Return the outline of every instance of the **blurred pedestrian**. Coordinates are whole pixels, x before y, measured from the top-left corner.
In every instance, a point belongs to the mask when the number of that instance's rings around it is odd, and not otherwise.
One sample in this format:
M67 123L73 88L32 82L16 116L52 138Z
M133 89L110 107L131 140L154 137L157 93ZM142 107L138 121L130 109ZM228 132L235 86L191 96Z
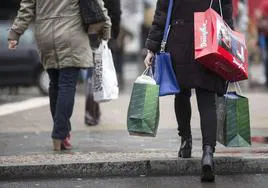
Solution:
M266 82L265 84L268 89L268 56L267 58L268 50L268 3L267 1L263 1L263 4L262 2L259 9L259 13L257 17L257 22L259 37L259 44L262 54L265 70L265 74Z
M109 46L112 52L113 58L115 65L115 67L117 74L119 85L119 86L123 86L124 82L123 69L123 65L124 61L123 59L124 51L121 45L120 44L120 38L119 36L121 32L121 12L122 14L121 8L121 4L120 0L104 0L105 6L107 8L109 17L111 18L112 26L112 36L109 42Z
M141 26L141 47L142 51L141 55L143 56L142 58L144 59L147 54L147 49L143 47L145 43L150 29L151 28L154 16L156 1L157 0L143 0L144 15L142 16L144 17L143 22Z
M19 42L20 37L28 27L32 20L34 21L36 41L41 54L41 63L47 71L50 79L49 88L50 109L54 124L52 134L54 150L58 151L62 149L71 149L70 138L71 124L70 119L72 115L76 89L76 85L80 68L87 68L93 66L92 59L92 55L87 32L98 32L102 32L104 36L109 36L109 30L105 30L103 26L98 23L90 25L85 28L82 21L81 12L79 5L80 0L74 0L70 1L66 0L48 0L44 1L40 0L22 0L18 14L11 28L8 39L10 49L15 49Z
M102 0L104 1L99 3L104 3L104 7L107 9L109 18L106 18L111 20L112 27L111 28L111 38L109 42L109 46L111 49L115 65L116 70L118 75L119 83L121 83L122 76L123 72L122 70L123 60L123 53L120 49L120 47L117 42L117 39L120 32L120 23L121 15L120 0ZM93 92L93 85L92 80L93 72L93 68L89 68L88 70L86 86L86 91L85 124L89 126L97 125L99 122L101 114L99 103L98 103L94 101ZM95 58L101 58L101 54L96 54L100 52L97 50L101 41L100 38L102 37L97 35L99 34L90 33L91 46L93 50L93 54L94 60L98 60Z
M234 15L234 24L235 30L239 32L244 34L246 38L250 38L249 37L248 29L249 25L248 10L247 5L247 1L245 0L237 0L239 1L235 2L234 3L238 4L233 6L237 6L237 11L233 11L236 12L236 15ZM250 73L252 62L253 61L249 61L249 69L248 73L249 79L242 81L240 81L240 85L244 90L248 88L250 85L250 81L251 75ZM249 41L251 40L247 40L247 46L249 46Z
M238 11L237 9L237 14L234 18L235 24L234 22L235 28L236 30L246 35L248 31L248 26L249 22L248 13L247 5L245 1L246 0L239 0L237 3L238 8L237 6Z
M167 43L167 52L170 52L172 57L173 65L177 78L177 80L181 88L181 92L175 96L174 106L178 125L178 133L181 137L181 146L177 156L184 158L191 158L192 142L192 138L190 122L191 120L191 105L190 101L191 93L191 89L194 88L196 92L198 106L201 122L201 126L203 141L202 172L201 181L215 181L213 154L215 152L217 123L216 106L216 94L223 95L226 91L226 81L200 64L195 62L194 55L194 12L201 12L207 10L212 2L213 9L220 13L220 9L219 2L221 2L221 6L223 10L224 19L231 28L233 28L232 11L232 0L215 1L211 0L179 1L174 0L171 25L169 36ZM152 65L152 60L155 53L159 52L164 30L169 1L167 0L158 0L154 19L146 44L148 51L147 55L144 61L147 67Z

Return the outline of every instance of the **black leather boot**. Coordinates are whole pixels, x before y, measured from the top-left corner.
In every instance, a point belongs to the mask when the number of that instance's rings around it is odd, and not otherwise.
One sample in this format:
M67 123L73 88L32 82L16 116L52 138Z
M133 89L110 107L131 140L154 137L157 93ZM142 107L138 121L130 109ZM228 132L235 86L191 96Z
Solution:
M192 146L192 137L190 136L191 137L187 138L182 137L181 140L181 145L180 149L178 153L178 157L185 158L191 158Z
M214 164L213 157L214 149L210 146L207 145L203 147L203 155L201 163L202 163L202 172L201 181L206 182L213 182L215 181Z

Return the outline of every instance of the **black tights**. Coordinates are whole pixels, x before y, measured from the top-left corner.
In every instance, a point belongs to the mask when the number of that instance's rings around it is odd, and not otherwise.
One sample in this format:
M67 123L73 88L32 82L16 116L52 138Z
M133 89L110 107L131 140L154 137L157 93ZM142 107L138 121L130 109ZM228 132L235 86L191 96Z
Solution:
M196 93L199 113L201 122L201 128L203 140L203 146L208 145L214 148L216 145L217 118L216 111L216 93L212 92L202 89L196 89ZM191 119L191 102L190 104L191 90L189 89L181 89L180 93L176 95L175 100L175 110L178 126L179 135L185 138L189 138L191 135L191 127L190 123Z

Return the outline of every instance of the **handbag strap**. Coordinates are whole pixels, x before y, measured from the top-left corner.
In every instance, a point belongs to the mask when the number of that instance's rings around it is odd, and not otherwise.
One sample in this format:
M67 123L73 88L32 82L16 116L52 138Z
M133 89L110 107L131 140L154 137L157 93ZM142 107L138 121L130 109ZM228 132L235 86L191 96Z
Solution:
M169 33L170 28L170 24L172 12L173 4L174 4L174 0L169 0L169 4L168 9L166 20L164 34L161 44L161 48L160 52L164 52L165 50L166 45Z

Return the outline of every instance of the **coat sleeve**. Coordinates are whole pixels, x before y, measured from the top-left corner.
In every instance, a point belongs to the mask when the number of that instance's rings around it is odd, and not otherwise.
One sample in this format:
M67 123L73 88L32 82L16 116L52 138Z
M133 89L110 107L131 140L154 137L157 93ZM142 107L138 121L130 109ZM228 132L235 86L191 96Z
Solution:
M168 0L158 0L157 2L157 6L155 12L154 18L151 29L150 29L147 40L146 41L145 47L151 51L155 53L159 51L160 49L161 43L163 36L165 25L168 8Z
M22 0L20 4L20 8L13 24L11 28L9 33L8 40L16 40L18 41L20 37L25 31L28 27L32 20L34 19L35 15L36 4L36 0Z
M221 3L222 1L223 17L224 19L227 24L233 29L234 29L233 16L233 7L232 0L222 0Z

